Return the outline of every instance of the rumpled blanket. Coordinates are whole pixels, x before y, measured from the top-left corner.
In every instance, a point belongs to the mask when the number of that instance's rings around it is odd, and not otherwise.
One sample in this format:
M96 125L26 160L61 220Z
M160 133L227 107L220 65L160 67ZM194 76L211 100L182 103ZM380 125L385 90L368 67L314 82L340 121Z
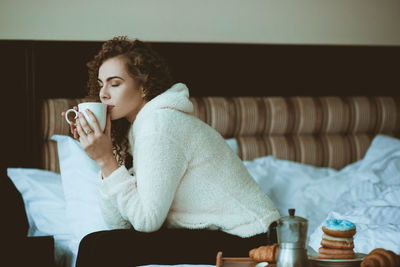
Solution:
M332 218L346 219L356 223L357 233L354 238L355 252L366 253L377 247L388 249L400 254L400 140L395 138L382 135L378 135L373 140L363 159L347 166L341 170L336 170L328 168L319 168L299 163L284 160L280 160L270 156L244 162L252 176L277 206L282 216L288 216L288 208L296 208L296 215L308 219L308 244L310 252L317 251L320 246L322 234L321 226L325 219Z

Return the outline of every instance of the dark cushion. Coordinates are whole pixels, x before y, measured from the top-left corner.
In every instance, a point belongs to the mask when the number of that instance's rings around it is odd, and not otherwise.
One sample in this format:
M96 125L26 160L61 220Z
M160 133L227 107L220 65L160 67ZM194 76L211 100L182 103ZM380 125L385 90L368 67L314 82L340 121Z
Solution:
M18 238L25 238L27 234L29 227L27 216L25 210L24 203L21 195L7 175L6 172L6 168L2 167L1 169L0 182L0 209L2 214L0 222L0 229L3 233L2 235L6 240Z
M21 195L7 175L5 167L1 167L0 174L0 206L2 214L0 222L0 228L2 240L2 256L0 260L0 265L7 263L3 266L15 267L30 266L54 267L54 240L52 236L34 237L27 237L29 226L23 200Z

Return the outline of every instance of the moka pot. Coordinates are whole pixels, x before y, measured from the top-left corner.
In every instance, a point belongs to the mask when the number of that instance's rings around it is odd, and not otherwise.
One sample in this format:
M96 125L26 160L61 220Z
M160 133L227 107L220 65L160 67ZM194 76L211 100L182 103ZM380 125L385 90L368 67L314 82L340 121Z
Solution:
M277 222L277 237L280 248L277 261L277 267L310 267L307 254L306 244L308 223L308 221L301 217L295 216L295 209L289 209L289 216L284 217L280 218Z

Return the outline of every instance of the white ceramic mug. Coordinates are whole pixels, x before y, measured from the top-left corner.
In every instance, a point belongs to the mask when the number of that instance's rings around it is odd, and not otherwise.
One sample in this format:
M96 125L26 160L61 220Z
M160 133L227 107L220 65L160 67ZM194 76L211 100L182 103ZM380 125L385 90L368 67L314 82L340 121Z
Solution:
M78 110L83 113L88 123L92 129L94 129L92 120L89 117L86 111L84 110L88 109L94 114L99 124L102 131L104 132L105 127L106 123L107 109L107 105L99 102L84 102L79 104L78 105ZM65 114L65 118L68 123L71 124L71 122L68 118L68 113L72 112L76 113L74 119L77 119L78 115L77 111L73 109L68 109Z

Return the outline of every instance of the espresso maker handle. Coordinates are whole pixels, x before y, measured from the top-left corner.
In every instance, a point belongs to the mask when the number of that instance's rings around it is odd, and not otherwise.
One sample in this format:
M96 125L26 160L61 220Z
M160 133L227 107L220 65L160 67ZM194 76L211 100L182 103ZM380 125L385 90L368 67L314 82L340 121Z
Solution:
M276 229L277 225L277 221L273 221L269 226L268 233L267 232L268 240L268 245L271 245L277 243L277 233Z

